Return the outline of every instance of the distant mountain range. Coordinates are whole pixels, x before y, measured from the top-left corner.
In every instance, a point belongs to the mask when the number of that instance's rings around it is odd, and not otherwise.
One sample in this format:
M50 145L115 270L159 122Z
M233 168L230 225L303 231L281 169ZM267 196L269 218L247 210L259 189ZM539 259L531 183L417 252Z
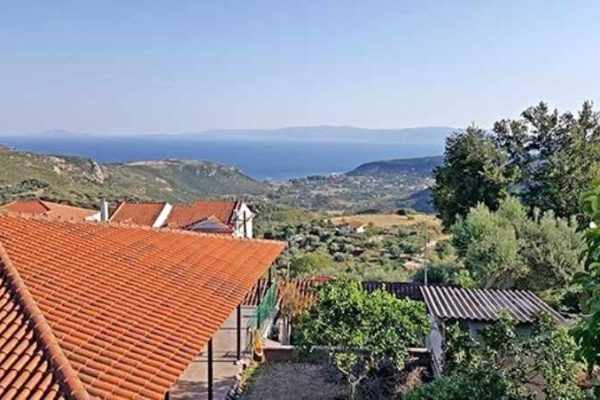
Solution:
M367 143L380 144L437 145L444 142L445 138L456 129L449 127L424 127L393 129L371 129L346 126L307 126L305 127L293 127L274 129L228 130L211 130L194 133L183 133L182 136L195 136L236 139L285 140L323 142Z
M152 137L164 136L213 138L221 140L287 140L325 142L368 143L385 143L423 145L440 144L452 132L457 129L449 127L423 127L392 129L374 129L345 126L324 126L289 127L273 129L217 129L194 132L155 134L123 133L113 133L107 132L89 133L75 132L62 129L53 129L38 133L20 134L5 134L0 136L9 137L17 136L32 137L139 137L145 136Z

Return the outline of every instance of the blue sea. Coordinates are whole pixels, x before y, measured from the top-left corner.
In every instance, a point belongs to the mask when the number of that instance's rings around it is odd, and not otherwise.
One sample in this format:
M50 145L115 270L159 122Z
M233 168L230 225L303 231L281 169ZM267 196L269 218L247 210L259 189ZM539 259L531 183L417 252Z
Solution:
M83 137L28 137L22 136L0 137L0 143L16 149L39 153L82 156L104 163L165 159L169 158L207 160L238 167L246 174L258 180L285 180L289 178L347 172L363 163L386 159L405 158L440 155L443 150L443 143L438 146L340 142L291 141L287 140L220 139L183 136L161 136L101 137L97 136Z

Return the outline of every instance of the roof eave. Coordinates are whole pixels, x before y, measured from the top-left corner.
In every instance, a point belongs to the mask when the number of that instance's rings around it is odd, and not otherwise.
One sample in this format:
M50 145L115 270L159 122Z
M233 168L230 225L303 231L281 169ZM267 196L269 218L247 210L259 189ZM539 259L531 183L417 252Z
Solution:
M0 244L0 264L3 264L6 275L10 288L15 294L15 301L19 302L23 309L24 314L32 321L32 328L39 341L44 352L48 354L50 368L59 378L57 383L71 400L89 400L90 398L78 375L65 355L59 345L49 325L13 264L1 243Z

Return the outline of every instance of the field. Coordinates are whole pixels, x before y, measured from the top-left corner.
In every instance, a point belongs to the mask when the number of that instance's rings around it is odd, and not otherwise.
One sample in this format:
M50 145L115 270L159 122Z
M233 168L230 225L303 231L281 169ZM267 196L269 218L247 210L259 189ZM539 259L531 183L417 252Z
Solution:
M438 218L430 214L412 214L408 215L386 214L363 214L349 215L341 217L336 217L331 219L332 223L338 225L350 221L355 221L368 225L372 224L375 227L384 229L397 228L402 228L411 229L426 226L429 236L429 240L432 241L441 239L445 236L442 231L441 222Z

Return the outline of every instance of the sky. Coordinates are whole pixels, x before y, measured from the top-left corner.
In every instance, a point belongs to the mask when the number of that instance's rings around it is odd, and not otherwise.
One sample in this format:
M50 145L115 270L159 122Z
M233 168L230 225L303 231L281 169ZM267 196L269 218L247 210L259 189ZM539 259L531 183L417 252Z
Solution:
M60 129L98 134L191 132L223 128L269 128L317 125L346 125L370 128L398 128L422 126L462 127L473 123L487 128L497 119L517 117L522 110L543 100L562 110L576 111L585 99L600 105L600 1L574 1L332 1L182 1L0 1L0 133L18 134Z

